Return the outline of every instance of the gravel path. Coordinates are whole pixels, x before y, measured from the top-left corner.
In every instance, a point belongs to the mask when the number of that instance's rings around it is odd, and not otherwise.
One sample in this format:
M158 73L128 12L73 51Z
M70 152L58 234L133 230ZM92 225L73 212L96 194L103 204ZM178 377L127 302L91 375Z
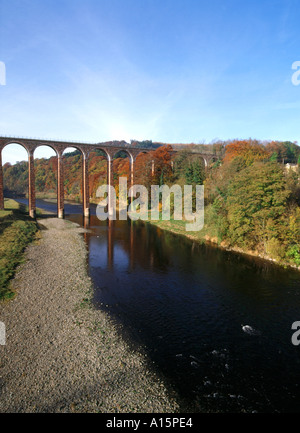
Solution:
M114 325L107 313L94 309L89 301L92 295L92 283L86 272L86 248L81 235L82 229L69 221L52 218L39 221L43 226L41 239L29 247L26 253L26 262L20 267L12 283L18 294L14 300L0 304L0 321L6 325L6 346L0 346L0 412L102 412L106 413L131 412L167 412L172 413L180 411L174 399L169 395L162 381L148 367L147 358L142 354L132 351L118 334Z

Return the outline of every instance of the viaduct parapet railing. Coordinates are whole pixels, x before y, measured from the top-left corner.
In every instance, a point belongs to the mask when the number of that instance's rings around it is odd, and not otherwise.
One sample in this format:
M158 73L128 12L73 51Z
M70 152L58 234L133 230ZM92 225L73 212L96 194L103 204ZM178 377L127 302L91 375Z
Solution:
M122 145L118 146L105 143L97 143L93 144L89 143L72 142L49 140L32 139L28 138L4 137L0 137L0 209L4 209L4 192L2 162L2 151L8 144L19 144L28 152L28 162L29 182L28 191L29 213L31 217L35 218L36 204L35 182L34 153L37 148L43 146L47 146L51 148L55 151L57 158L57 196L58 218L64 218L64 175L63 154L66 149L71 147L81 151L83 158L83 210L84 216L88 217L90 210L89 188L88 175L88 162L90 153L99 150L103 151L107 159L107 185L113 185L113 160L115 155L121 151L127 152L130 162L130 186L133 186L134 174L134 166L136 158L140 153L146 153L156 150L152 148L142 148ZM204 159L205 168L216 158L215 154L205 152L199 152L198 155ZM171 154L175 154L180 150L173 149ZM152 171L154 171L154 164L152 164ZM193 150L192 154L196 154Z

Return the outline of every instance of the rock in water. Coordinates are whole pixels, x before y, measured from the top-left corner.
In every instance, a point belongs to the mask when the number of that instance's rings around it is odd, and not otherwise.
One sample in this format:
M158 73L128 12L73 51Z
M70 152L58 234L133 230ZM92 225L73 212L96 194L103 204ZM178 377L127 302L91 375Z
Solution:
M251 327L252 326L246 325L242 325L242 330L246 333L250 335L259 335L260 333L260 332Z

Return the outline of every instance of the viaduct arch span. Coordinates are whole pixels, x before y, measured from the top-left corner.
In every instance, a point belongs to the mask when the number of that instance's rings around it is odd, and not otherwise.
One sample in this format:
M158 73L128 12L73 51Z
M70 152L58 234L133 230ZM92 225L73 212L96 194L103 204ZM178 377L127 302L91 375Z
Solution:
M132 187L134 176L134 166L136 158L139 154L156 150L152 148L141 148L130 146L117 146L106 143L94 143L96 144L35 139L11 137L0 137L0 209L4 209L4 192L2 162L2 151L8 144L19 144L27 151L28 155L29 187L28 191L29 213L33 219L35 216L36 205L35 182L34 153L37 148L43 146L47 146L51 148L55 151L57 158L57 196L58 218L64 218L64 176L63 153L68 148L75 148L81 152L83 159L83 210L84 216L88 217L90 208L89 197L88 166L89 154L94 151L99 150L103 151L107 159L107 185L113 185L113 159L116 154L122 151L127 153L130 161L130 182ZM211 153L195 153L203 158L205 167L208 167L209 163L215 159L216 155ZM175 154L177 150L171 152Z

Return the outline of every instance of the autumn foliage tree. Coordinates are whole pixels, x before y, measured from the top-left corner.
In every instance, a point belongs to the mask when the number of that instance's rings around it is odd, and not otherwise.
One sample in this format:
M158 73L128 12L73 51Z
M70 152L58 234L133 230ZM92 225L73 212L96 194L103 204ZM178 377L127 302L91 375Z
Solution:
M299 176L294 172L287 171L283 165L278 163L277 159L271 158L274 147L268 148L261 143L250 141L234 141L226 146L225 157L221 166L212 168L209 172L205 184L206 214L207 231L220 240L232 246L237 246L245 250L253 250L278 260L300 265L300 191Z
M274 238L279 238L284 221L283 217L285 212L288 198L292 192L286 186L286 181L284 173L282 169L278 164L270 162L264 164L260 162L256 163L239 172L233 179L228 188L226 205L228 212L228 235L234 244L250 248L254 248L261 244L264 253L267 253L268 241Z
M145 185L149 190L152 185L159 185L166 184L172 181L172 163L171 165L172 157L172 146L168 145L166 146L162 146L155 150L150 152L145 153L141 153L136 159L135 166L135 183Z
M296 142L284 141L285 142L275 141L271 141L266 144L266 149L272 159L278 162L287 163L297 163L300 156L300 148Z
M269 154L265 147L260 143L256 141L250 140L235 140L227 145L225 151L224 163L231 162L235 158L242 157L246 165L251 165L255 161L265 160L269 159Z

